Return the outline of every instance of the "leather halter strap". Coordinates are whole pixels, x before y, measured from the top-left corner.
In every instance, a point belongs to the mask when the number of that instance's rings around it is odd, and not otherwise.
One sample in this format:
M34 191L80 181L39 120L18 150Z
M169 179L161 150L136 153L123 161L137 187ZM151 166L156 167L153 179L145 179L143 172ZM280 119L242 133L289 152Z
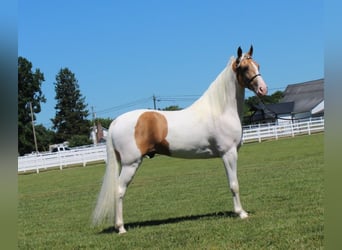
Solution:
M255 75L250 79L248 80L248 84L249 84L257 77L262 75L260 73Z

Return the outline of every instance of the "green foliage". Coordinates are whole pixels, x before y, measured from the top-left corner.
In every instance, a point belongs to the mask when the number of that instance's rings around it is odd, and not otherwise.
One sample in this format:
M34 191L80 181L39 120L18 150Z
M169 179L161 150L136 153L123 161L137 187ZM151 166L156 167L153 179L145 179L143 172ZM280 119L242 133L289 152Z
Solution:
M42 125L41 124L35 126L35 130L37 139L38 149L40 152L43 151L49 151L49 145L53 144L55 140L55 135L54 131L50 130L46 128Z
M82 97L79 87L78 82L74 74L67 68L62 68L59 72L56 77L55 88L56 94L55 99L58 101L55 107L56 111L55 119L51 119L53 123L53 128L56 129L56 141L59 142L68 141L72 136L77 135L89 135L90 130L89 125L89 121L87 120L88 112L84 97Z
M254 95L244 100L244 117L248 119L245 119L244 124L249 121L249 115L250 117L253 113L254 112L251 108L256 105L257 105L261 102L260 97L258 97ZM263 103L266 104L272 104L279 103L279 102L283 97L283 92L281 91L276 91L271 95L267 95L261 98Z
M71 147L75 147L79 146L92 144L92 142L89 138L89 135L74 135L67 141L69 142L69 146Z
M18 249L40 249L44 248L63 249L323 249L324 206L323 202L324 188L323 133L274 141L246 144L241 147L239 155L238 170L242 204L251 216L243 221L232 214L232 197L228 187L223 165L221 159L195 160L186 160L159 156L145 161L128 189L124 204L124 217L128 231L127 235L118 235L113 232L112 224L102 228L91 229L90 218L105 170L104 164L18 176Z
M283 91L278 91L274 92L271 96L268 97L271 99L267 100L267 97L265 101L267 103L278 103L284 96L284 95Z
M283 96L283 92L281 91L276 91L271 95L267 95L263 97L262 98L262 102L265 104L272 104L279 103L279 102ZM251 96L245 100L245 108L244 110L248 113L246 114L245 112L245 115L249 114L249 112L250 108L259 103L260 103L260 98L256 96Z
M95 124L97 124L97 122L100 122L103 128L104 128L108 129L110 125L113 120L112 118L96 118Z
M23 57L18 57L18 152L21 156L22 154L29 153L35 150L34 143L32 128L31 118L30 103L32 104L32 108L34 115L34 121L35 119L35 115L41 111L41 102L46 102L45 96L43 94L41 90L41 86L44 80L44 75L37 68L33 73L32 68L32 63Z
M168 111L173 111L182 110L182 108L177 105L173 105L166 107L161 110Z

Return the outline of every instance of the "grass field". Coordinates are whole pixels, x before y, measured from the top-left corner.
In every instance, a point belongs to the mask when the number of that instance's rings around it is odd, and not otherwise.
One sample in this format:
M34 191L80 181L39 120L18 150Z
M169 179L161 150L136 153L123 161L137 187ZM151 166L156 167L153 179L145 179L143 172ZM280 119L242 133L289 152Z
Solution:
M145 160L127 191L124 206L124 217L128 233L124 235L114 234L112 225L106 225L102 228L90 228L90 219L104 172L104 164L43 172L39 174L18 175L18 248L24 249L203 249L323 249L323 140L324 134L313 135L244 145L239 152L238 171L242 204L251 216L247 220L241 220L232 213L232 200L221 159L199 160L186 160L159 156Z

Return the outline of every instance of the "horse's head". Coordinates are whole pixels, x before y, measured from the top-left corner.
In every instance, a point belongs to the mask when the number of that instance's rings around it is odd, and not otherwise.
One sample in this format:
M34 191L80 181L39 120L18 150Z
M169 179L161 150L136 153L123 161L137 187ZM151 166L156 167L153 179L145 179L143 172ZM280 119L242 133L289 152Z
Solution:
M240 46L237 51L238 56L233 64L233 69L236 74L238 82L240 85L253 91L259 96L263 96L267 94L267 86L259 72L259 64L253 60L252 56L253 52L253 47L252 45L247 53L243 54Z

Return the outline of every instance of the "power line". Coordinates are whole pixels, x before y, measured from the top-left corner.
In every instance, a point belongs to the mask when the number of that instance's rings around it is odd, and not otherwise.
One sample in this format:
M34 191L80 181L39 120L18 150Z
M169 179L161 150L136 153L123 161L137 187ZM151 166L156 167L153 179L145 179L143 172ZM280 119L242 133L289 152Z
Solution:
M194 101L198 99L201 95L178 95L176 96L160 96L158 97L158 101L172 101L170 102L177 101L185 101L183 102L190 101Z
M103 114L112 112L127 108L129 108L135 106L144 104L151 101L152 97L147 97L149 98L144 98L140 99L130 102L122 104L108 108L101 110L97 111L97 114Z
M154 110L155 109L157 109L157 102L193 102L197 100L202 95L181 95L163 96L159 96L153 95L146 98L143 98L122 104L108 108L100 110L96 112L98 115L102 115L118 111L125 109L131 108L135 106L141 106L151 102L152 101ZM280 90L285 89L281 87L277 88L273 88L269 89L269 91ZM251 96L255 93L252 93L252 91L249 95L247 91L246 96L246 97Z
M152 96L145 98L138 99L133 101L122 104L108 108L103 109L96 112L97 115L102 115L115 112L118 111L136 106L140 106L151 102L152 100L154 109L157 109L157 102L185 102L194 101L200 97L200 95L185 95L165 96L160 96L152 95Z
M160 96L152 95L152 96L145 98L140 99L126 103L115 106L97 111L98 116L99 114L103 115L104 114L113 112L121 110L148 103L152 100L154 108L155 109L157 109L156 102L168 102L168 101L172 102L176 101L180 102L193 101L197 99L201 95L186 95L166 96Z

